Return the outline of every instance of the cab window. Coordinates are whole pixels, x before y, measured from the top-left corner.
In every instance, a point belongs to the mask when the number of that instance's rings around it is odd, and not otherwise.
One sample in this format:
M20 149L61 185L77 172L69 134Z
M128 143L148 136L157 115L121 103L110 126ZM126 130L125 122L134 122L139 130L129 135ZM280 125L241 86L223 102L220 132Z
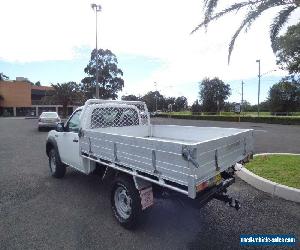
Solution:
M138 114L136 110L131 108L126 108L118 107L116 108L107 107L103 108L97 108L93 110L91 118L91 127L92 129L97 128L118 127L130 126L134 126L139 125L139 118Z
M79 111L75 112L68 122L67 126L68 130L68 132L76 132L76 134L79 130L80 120L79 118L81 113L81 110L77 110Z

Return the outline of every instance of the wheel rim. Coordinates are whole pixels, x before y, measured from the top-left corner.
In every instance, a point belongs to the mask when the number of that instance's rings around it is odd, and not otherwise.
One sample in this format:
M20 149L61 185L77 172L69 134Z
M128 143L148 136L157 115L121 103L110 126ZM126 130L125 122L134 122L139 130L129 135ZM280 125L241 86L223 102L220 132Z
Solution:
M115 191L114 197L114 201L116 209L121 218L126 220L127 219L130 217L132 208L131 206L132 201L130 196L128 195L127 190L123 187L119 186Z
M56 169L56 163L54 154L52 154L50 158L50 162L49 166L50 164L50 169L51 173L55 173Z

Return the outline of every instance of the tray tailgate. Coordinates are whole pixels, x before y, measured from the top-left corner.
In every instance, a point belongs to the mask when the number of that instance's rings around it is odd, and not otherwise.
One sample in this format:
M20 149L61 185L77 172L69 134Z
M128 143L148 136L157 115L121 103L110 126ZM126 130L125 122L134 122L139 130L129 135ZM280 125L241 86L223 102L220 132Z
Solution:
M223 171L229 168L229 167L242 160L250 154L253 153L253 143L254 143L252 130L247 130L237 134L198 144L197 147L197 160L199 167L195 169L196 183L200 183L205 181L214 176L218 173Z

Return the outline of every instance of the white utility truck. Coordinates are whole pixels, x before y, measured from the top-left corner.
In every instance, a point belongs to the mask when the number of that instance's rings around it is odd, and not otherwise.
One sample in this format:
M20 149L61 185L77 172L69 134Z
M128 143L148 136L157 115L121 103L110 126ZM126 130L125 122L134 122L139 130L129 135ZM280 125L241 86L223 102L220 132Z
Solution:
M153 205L154 197L163 198L171 196L175 196L200 206L214 198L224 201L232 207L239 208L239 202L226 195L227 187L234 183L234 167L236 163L247 162L253 153L253 131L248 129L162 125L151 125L149 115L145 103L137 101L119 101L91 99L73 113L65 124L59 122L56 129L49 132L46 145L46 152L49 158L49 165L52 176L59 178L64 177L67 165L85 174L96 173L101 173L102 179L107 178L112 181L111 198L111 204L114 216L123 227L130 228L136 224L143 210Z

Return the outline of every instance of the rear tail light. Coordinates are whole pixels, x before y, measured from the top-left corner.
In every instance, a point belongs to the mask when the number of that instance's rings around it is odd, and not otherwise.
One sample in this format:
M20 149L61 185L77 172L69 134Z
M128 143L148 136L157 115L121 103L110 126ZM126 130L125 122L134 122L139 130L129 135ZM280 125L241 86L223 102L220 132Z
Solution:
M208 187L208 182L206 181L201 183L196 185L196 191L198 192L202 191Z
M199 192L204 190L209 187L209 188L220 184L222 181L222 177L220 173L215 176L211 178L207 181L200 183L196 185L196 191Z

